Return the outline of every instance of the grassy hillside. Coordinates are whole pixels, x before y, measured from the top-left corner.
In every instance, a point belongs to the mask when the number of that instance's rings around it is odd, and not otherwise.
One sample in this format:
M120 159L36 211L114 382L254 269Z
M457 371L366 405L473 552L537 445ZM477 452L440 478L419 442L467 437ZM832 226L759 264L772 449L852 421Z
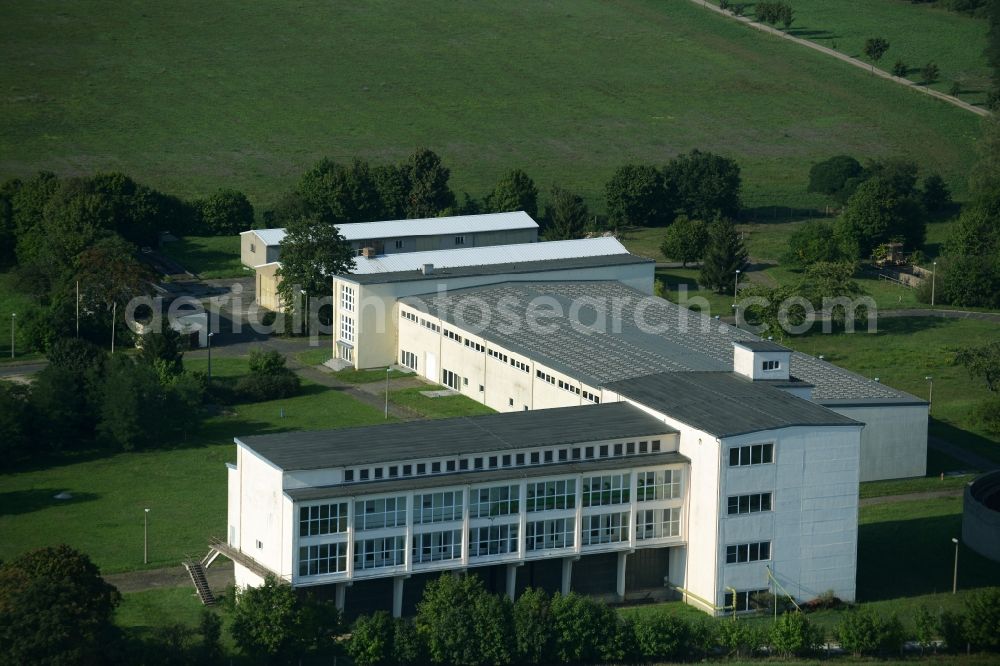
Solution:
M687 2L677 1L458 3L436 0L423 3L217 2L148 3L135 0L73 4L44 0L34 3L5 3L0 10L7 37L0 44L0 163L0 177L23 176L44 167L65 174L120 168L151 184L192 197L225 185L244 189L257 204L268 202L320 156L396 161L420 145L434 148L452 168L454 188L482 196L506 167L522 166L546 189L554 180L582 193L595 205L603 208L602 186L616 166L630 159L657 163L696 147L735 156L743 166L749 206L815 206L824 202L804 193L808 165L833 154L903 155L943 173L961 197L979 121L971 114L912 93L784 41L766 37Z
M948 93L956 80L962 87L961 99L976 104L983 104L991 81L989 68L983 53L986 43L987 21L928 5L900 0L794 0L795 21L789 33L835 49L850 56L865 59L863 48L866 38L882 37L890 41L890 48L878 66L890 71L894 63L900 59L910 67L908 78L921 82L919 69L929 62L934 61L941 70L941 79L930 87Z

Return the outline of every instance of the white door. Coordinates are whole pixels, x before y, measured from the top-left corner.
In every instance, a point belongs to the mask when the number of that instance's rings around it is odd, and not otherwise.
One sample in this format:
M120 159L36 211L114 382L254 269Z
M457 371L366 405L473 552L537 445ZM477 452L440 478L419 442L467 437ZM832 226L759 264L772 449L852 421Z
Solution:
M433 352L426 352L426 361L425 365L426 371L425 377L431 381L435 382L439 382L437 363L436 356Z

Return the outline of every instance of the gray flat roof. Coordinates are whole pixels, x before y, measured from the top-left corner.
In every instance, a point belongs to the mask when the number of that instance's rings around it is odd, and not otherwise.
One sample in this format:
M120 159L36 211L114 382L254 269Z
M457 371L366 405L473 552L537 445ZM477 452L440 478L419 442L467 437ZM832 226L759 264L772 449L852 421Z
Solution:
M790 349L781 345L768 340L735 340L733 344L747 349L752 351L767 352L790 352Z
M733 371L733 343L766 343L753 334L660 298L650 296L616 281L510 282L400 299L455 326L598 388L619 380L662 372ZM803 353L791 352L790 373L800 381L814 386L813 399L818 402L841 400L911 404L920 399ZM579 323L570 320L568 313L580 310ZM546 333L530 325L535 320Z
M309 470L400 461L422 458L442 457L607 440L671 434L676 431L643 411L625 403L602 404L493 414L438 420L418 421L319 431L292 432L236 438L244 445L283 470Z
M556 259L446 268L435 266L432 272L426 275L417 270L362 274L348 274L337 276L342 280L364 285L416 281L429 281L466 276L517 274L635 264L654 263L652 259L629 254L617 254L597 256Z
M858 422L809 401L801 399L772 386L758 383L733 373L723 372L670 372L629 379L609 384L608 389L717 437L725 437L797 426L861 426Z
M691 460L679 452L639 455L501 469L463 472L400 479L342 484L327 486L287 489L283 492L295 501L303 501L395 492L407 492L421 489L527 478L585 473L601 470L613 470L669 464L687 463Z

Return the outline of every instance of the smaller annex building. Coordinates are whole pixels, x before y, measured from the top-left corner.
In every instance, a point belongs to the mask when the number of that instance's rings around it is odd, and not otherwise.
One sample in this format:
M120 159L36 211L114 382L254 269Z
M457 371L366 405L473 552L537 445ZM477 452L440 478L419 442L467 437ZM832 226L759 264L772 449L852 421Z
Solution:
M524 211L432 218L349 223L338 226L338 230L359 256L368 256L460 248L537 242L538 238L538 224ZM285 228L247 230L241 233L241 262L249 268L280 261L280 244L286 235Z
M228 466L228 536L224 554L234 559L237 585L259 585L268 572L295 587L307 587L331 596L351 614L390 606L396 616L413 608L427 579L444 571L467 571L481 576L491 589L514 597L527 586L604 595L614 600L673 591L708 613L748 609L758 593L772 590L806 601L829 589L847 601L855 597L858 489L861 423L738 372L659 372L610 384L616 399L598 404L315 432L296 432L236 438L237 464Z

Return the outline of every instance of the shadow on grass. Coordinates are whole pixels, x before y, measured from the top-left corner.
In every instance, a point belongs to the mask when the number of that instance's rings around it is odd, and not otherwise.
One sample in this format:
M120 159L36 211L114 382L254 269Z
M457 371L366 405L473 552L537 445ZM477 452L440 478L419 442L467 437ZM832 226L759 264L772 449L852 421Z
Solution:
M738 222L743 223L770 224L779 224L794 221L802 221L830 217L820 210L808 208L793 208L785 206L757 206L745 208L740 211Z
M859 601L876 601L951 591L954 550L951 538L961 536L961 513L859 525L858 576L857 589L861 592ZM959 588L966 588L1000 585L1000 567L961 545L959 551Z
M801 28L792 28L787 30L787 34L800 38L807 39L837 39L838 35L829 30Z
M63 488L34 488L36 489L0 493L0 516L15 515L30 513L55 506L75 504L99 499L101 496L93 493L77 492ZM71 493L72 497L64 500L55 499L55 496L65 491Z
M930 434L953 444L969 450L996 463L996 467L1000 468L1000 444L988 438L973 432L959 428L951 424L943 422L931 417L929 424L929 430Z

